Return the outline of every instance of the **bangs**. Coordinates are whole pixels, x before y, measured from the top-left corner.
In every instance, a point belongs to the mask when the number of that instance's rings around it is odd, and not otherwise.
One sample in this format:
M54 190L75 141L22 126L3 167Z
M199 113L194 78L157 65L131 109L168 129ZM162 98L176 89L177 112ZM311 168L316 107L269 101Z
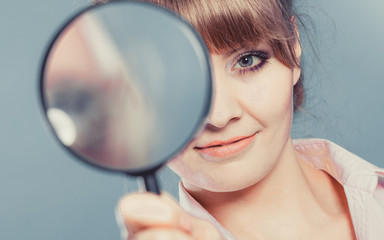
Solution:
M158 4L165 6L177 12L194 26L204 40L210 52L217 53L224 50L231 50L265 41L273 45L277 42L288 38L287 31L281 27L287 24L287 20L281 10L278 3L274 1L238 0L223 0L219 1L215 0L157 0Z
M173 10L187 20L200 34L211 53L217 53L225 51L237 50L246 46L254 45L263 41L269 44L272 48L276 58L288 67L300 67L299 61L295 56L294 46L298 38L296 31L296 26L292 19L293 13L291 0L188 0L137 0L140 1L149 2ZM113 0L94 0L94 4L99 4Z

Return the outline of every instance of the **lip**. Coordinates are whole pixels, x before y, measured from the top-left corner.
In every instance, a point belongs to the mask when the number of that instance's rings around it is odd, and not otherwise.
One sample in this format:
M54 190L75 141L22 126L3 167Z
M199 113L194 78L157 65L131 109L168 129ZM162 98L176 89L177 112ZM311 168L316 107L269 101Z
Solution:
M193 148L206 156L216 158L223 158L227 157L232 156L241 152L247 148L253 141L257 132L249 136L240 136L232 138L226 141L213 141L207 144L202 146L197 146Z

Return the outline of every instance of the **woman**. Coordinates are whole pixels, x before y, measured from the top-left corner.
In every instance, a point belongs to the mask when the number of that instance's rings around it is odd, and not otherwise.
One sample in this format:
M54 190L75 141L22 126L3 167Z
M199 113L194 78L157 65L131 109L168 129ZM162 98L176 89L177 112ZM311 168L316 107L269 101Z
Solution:
M159 197L148 193L128 195L121 200L118 210L131 239L198 239L202 240L227 239L383 239L384 230L381 226L384 222L384 172L329 141L317 139L291 140L290 134L293 112L302 105L303 91L300 63L301 49L296 23L299 19L294 15L292 1L276 0L265 1L259 0L152 0L157 4L174 10L191 22L202 36L208 46L212 63L215 88L213 105L205 131L188 144L187 148L167 165L181 177L180 190L180 207L165 194Z

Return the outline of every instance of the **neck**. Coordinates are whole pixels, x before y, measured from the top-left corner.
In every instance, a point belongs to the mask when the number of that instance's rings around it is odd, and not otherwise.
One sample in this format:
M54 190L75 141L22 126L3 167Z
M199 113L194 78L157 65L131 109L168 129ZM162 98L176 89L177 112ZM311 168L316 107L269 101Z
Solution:
M335 208L335 202L340 202L341 197L340 190L333 180L325 173L308 165L296 152L290 139L289 140L275 167L261 181L241 190L234 192L211 192L204 190L193 191L187 190L199 203L230 231L234 233L240 229L247 229L245 226L251 223L263 227L264 225L285 226L288 228L295 227L297 228L302 227L298 222L307 224L313 216L320 217L326 217L330 212L334 212L341 208L338 204ZM329 191L334 191L335 194L329 194Z

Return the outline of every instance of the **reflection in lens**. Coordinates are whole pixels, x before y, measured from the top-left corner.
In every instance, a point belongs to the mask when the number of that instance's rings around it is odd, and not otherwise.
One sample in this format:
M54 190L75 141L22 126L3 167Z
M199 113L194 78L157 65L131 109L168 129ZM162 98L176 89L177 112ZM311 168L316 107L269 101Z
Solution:
M70 146L75 142L77 133L76 132L76 128L72 120L68 114L61 110L56 108L52 108L48 109L47 114L49 120L55 129L60 140L64 145L69 146Z

